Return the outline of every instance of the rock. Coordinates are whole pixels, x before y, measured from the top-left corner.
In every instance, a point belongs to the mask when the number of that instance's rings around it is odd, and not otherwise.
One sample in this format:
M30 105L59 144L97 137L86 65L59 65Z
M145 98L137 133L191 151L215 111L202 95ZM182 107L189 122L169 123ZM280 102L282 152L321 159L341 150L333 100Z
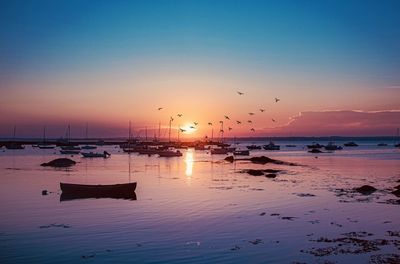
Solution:
M307 152L311 153L323 153L321 150L317 149L312 149Z
M400 189L398 189L392 192L391 193L398 197L400 197Z
M276 178L277 176L277 174L273 173L268 173L270 174L266 174L265 177L270 178Z
M250 169L246 171L248 172L247 173L253 176L260 176L264 175L263 171L262 170Z
M232 163L234 161L234 157L233 156L229 156L224 159L224 160Z
M399 190L400 189L400 185L397 186L393 188Z
M46 163L42 163L41 166L59 167L68 167L72 166L76 164L76 162L70 159L66 158L58 158Z
M364 185L358 188L355 188L356 191L364 195L369 195L375 192L377 189L372 186L366 185Z
M42 190L42 195L48 195L48 191L46 190Z
M261 164L272 163L276 163L277 161L277 160L272 159L265 156L262 156L258 157L254 157L250 158L250 160L252 163Z

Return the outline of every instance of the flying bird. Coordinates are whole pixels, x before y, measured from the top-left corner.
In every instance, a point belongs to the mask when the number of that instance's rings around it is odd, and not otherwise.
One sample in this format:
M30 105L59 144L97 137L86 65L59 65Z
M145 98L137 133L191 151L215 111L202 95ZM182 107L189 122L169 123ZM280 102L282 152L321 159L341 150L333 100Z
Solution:
M191 129L195 129L195 127L194 126L190 126Z
M255 115L254 114L253 112L251 112L247 114L251 115Z
M170 117L170 121L173 122L174 120L174 118L172 117Z
M243 95L245 93L238 91L236 92L240 95Z
M219 131L222 133L225 131L222 129Z
M163 107L159 107L158 109L159 111L163 109Z
M228 130L231 131L233 129L230 127L228 127Z
M272 118L271 120L274 122L276 122L276 120Z
M260 112L265 112L265 109L260 109L259 108Z
M179 128L181 132L185 132L187 130L180 128Z
M226 118L224 119L230 120L229 116L225 116L227 115L223 116Z
M182 117L182 114L177 114L178 117Z
M280 99L279 98L275 98L275 101L276 103L280 101Z
M218 122L222 124L223 122L224 121L220 121Z
M212 126L212 122L209 122L208 125Z
M252 120L249 120L246 122L251 123L252 123Z
M237 124L241 124L243 122L239 121L236 121Z
M253 128L249 129L254 132L255 132L255 129Z
M198 122L193 122L193 123L196 127L198 124Z

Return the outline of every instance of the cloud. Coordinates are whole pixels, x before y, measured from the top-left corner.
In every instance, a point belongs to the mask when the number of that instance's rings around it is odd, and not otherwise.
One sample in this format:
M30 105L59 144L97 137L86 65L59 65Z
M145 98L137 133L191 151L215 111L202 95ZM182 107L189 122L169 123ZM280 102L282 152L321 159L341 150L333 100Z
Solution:
M347 136L371 136L384 135L391 136L395 134L398 127L400 127L400 110L371 111L351 110L338 110L336 111L308 111L299 113L299 115L292 117L290 122L285 126L281 127L281 132L291 132L299 136L328 136L332 135Z

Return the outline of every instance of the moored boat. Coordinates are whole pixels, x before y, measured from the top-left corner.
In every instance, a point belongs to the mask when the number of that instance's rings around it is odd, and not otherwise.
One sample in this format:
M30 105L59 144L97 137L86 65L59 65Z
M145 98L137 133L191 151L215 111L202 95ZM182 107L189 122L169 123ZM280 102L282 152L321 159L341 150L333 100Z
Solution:
M233 153L233 155L238 156L248 156L250 155L250 151L248 150L235 150Z
M215 154L227 154L229 152L227 148L215 148L211 149L210 153L214 155Z
M88 150L93 149L97 149L97 146L87 145L83 146L82 145L81 149Z
M324 148L326 149L324 150L339 150L343 149L343 147L335 145L333 142L329 142Z
M73 146L70 145L66 146L61 146L61 149L65 151L67 150L74 151L81 150L81 148L77 146Z
M111 156L111 154L106 151L105 151L102 153L86 152L82 152L81 155L86 158L107 158Z
M270 142L270 143L266 145L265 145L262 147L266 150L280 150L280 146L275 144L271 141Z
M262 149L262 147L254 144L246 146L247 149L252 150L258 150Z
M60 153L63 154L71 155L75 154L79 154L80 152L80 150L60 150Z
M344 143L344 146L349 147L356 147L359 145L354 142L346 142L348 143Z
M179 150L173 151L175 150L165 150L163 151L159 151L157 154L161 157L179 157L183 155Z
M318 143L316 143L314 142L313 144L309 145L307 145L307 148L312 149L318 149L324 147L324 146Z

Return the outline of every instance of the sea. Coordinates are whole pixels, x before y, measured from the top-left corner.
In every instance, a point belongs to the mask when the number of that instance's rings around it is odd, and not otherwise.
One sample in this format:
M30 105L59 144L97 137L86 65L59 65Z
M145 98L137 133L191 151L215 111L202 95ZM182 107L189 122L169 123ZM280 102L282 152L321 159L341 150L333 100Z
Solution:
M275 140L282 148L278 151L253 150L249 157L264 156L286 162L282 164L252 164L245 155L233 162L224 161L226 155L211 155L209 151L182 149L183 156L169 158L125 153L117 146L99 146L94 152L111 152L110 158L84 158L80 155L61 155L58 149L39 149L28 146L22 150L0 149L0 263L293 263L399 263L400 257L400 198L392 193L400 184L400 148L395 148L392 139L365 139L355 140L359 147L345 147L341 150L316 154L308 152L307 146L314 140ZM137 182L135 199L93 198L64 200L61 195L60 182L83 184L111 184ZM78 162L74 167L58 169L39 165L59 157L66 157ZM230 142L240 149L252 144L261 145L269 143L264 140L252 140ZM269 170L267 174L276 174L276 177L254 176L247 173L249 169ZM372 186L378 190L369 194L361 194L354 189L364 185ZM343 146L344 140L336 139L335 144ZM327 144L328 140L320 140L319 144ZM388 146L378 146L383 140ZM48 195L41 195L45 189Z

